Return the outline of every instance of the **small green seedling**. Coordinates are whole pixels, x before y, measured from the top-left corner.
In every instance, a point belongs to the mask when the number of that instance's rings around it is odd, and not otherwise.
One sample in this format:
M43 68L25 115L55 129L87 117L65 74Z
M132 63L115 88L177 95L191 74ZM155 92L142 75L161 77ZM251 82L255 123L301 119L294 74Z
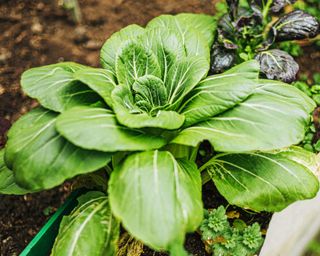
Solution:
M200 227L202 235L202 239L209 247L213 253L213 255L226 256L251 256L256 254L260 248L263 242L262 234L260 230L260 226L258 223L248 226L242 221L238 219L234 221L233 225L230 225L226 214L226 210L222 205L216 209L209 211L205 211L205 217Z

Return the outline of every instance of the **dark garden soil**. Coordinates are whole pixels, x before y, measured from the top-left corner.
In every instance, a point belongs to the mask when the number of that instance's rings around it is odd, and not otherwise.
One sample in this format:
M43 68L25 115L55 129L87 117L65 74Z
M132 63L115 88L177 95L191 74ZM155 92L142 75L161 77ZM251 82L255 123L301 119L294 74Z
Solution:
M44 1L36 0L0 0L0 148L4 146L5 140L5 133L15 120L35 106L36 102L30 99L21 91L19 83L21 73L28 68L63 61L73 61L92 66L99 66L99 50L104 42L112 33L129 24L134 23L144 25L152 18L163 13L193 12L213 14L215 0L186 0L182 1L164 0L79 0L83 18L81 24L74 24L71 13L61 7L58 0L48 0ZM18 255L62 202L63 202L70 192L70 181L57 188L26 196L0 196L0 256ZM305 49L306 55L298 61L303 64L303 70L310 74L315 71L319 71L320 53L311 47ZM228 210L231 215L240 217L250 223L258 220L265 229L270 218L268 214L255 215L229 206ZM209 183L204 188L204 200L206 207L214 208L225 201L217 194L213 185ZM194 255L207 255L198 234L194 234L187 237L186 248ZM142 255L166 255L153 252L146 247Z

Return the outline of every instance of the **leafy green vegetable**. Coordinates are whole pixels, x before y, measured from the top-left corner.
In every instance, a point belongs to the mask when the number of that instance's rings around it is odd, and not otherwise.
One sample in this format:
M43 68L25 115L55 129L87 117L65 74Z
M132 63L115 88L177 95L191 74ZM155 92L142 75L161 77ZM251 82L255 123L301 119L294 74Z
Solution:
M178 33L183 43L184 48L187 56L192 55L196 55L205 56L210 53L205 46L207 45L210 47L213 42L214 35L216 28L216 22L214 17L208 15L198 14L191 14L183 13L175 16L169 15L162 15L153 19L153 20L148 23L147 28L162 28L166 29L169 28ZM199 48L199 44L203 46ZM195 34L197 36L190 36Z
M271 150L289 146L298 143L303 139L305 127L309 119L309 114L315 107L312 100L294 88L276 81L260 80L258 85L251 96L231 109L219 115L211 117L184 130L171 142L191 146L195 146L200 142L206 139L210 141L216 151L227 152L239 152L259 150ZM295 130L291 129L283 133L284 127L292 127L295 126ZM269 117L273 119L277 124L276 126L271 122L265 120ZM286 114L291 112L291 115Z
M106 103L110 106L112 106L111 94L116 85L115 80L116 82L116 79L112 73L111 71L105 69L89 68L86 67L77 71L73 74L73 77L79 81L85 84L102 97Z
M201 81L197 87L192 92L192 93L183 106L182 111L186 118L185 126L189 126L217 115L235 106L246 99L254 90L257 86L257 83L248 79L249 78L257 78L257 65L253 65L253 69L250 71L250 65L256 63L253 62L240 65L246 67L246 74L242 74L239 66L221 75L211 76ZM237 82L234 83L236 76Z
M127 41L133 40L134 39L138 36L144 33L144 29L141 27L137 25L133 24L126 27L115 33L106 41L101 50L101 54L100 59L102 67L105 68L115 74L116 64L116 56L120 45Z
M100 97L86 85L76 80L73 75L73 73L86 67L76 63L66 62L30 69L23 73L21 80L21 85L24 91L30 96L38 100L44 107L57 112L62 112L75 106L84 105L90 105L100 100Z
M39 108L32 111L21 118L14 124L8 134L9 139L6 147L5 158L7 165L13 170L15 179L18 185L27 189L38 190L51 188L60 184L67 179L80 174L94 171L106 165L111 159L111 154L98 151L90 151L79 148L72 144L61 136L55 129L56 118L58 114L42 108Z
M134 101L134 97L131 92L127 87L123 86L118 86L113 92L112 97L114 101L114 110L116 114L118 121L122 124L134 128L152 127L172 130L180 128L184 124L185 117L176 112L172 111L162 110L162 106L151 106L155 103L150 103L145 101L141 101L141 93L135 91L136 95L135 94L136 106ZM153 101L163 102L164 97L163 96L167 95L167 91L164 87L164 90L156 92L158 95L153 100ZM152 100L152 96L145 95L145 99ZM137 81L133 86L138 86L137 83L146 77L143 77ZM143 87L139 87L140 92ZM158 98L162 96L162 100ZM154 82L152 86L155 86Z
M161 76L160 66L154 53L149 49L141 45L134 42L129 42L125 45L118 51L118 55L116 59L116 73L119 83L131 87L134 82L140 77L147 75L153 75L157 77Z
M76 107L64 113L58 117L56 127L60 133L73 143L83 148L93 150L91 149L109 152L114 152L119 150L126 151L146 150L160 147L166 144L166 142L162 137L149 135L142 131L132 129L117 124L117 121L114 114L109 110L101 108L85 107ZM93 137L91 133L95 135Z
M0 182L0 192L23 193L18 187L29 192L52 188L71 178L81 175L77 185L96 189L101 193L88 194L79 200L79 206L63 222L53 250L54 255L66 254L115 255L120 221L129 234L156 250L167 250L173 255L188 255L183 246L186 233L196 231L203 217L201 194L201 176L196 163L198 153L205 159L212 158L199 150L202 141L209 141L214 150L214 157L200 169L209 171L217 187L230 203L256 210L278 211L295 201L313 197L318 189L318 182L313 172L317 163L312 154L303 151L283 149L301 142L309 124L310 114L315 105L311 99L298 89L283 83L259 79L260 64L254 60L247 61L218 75L208 76L210 64L210 53L216 29L216 18L208 15L190 14L162 15L149 22L145 29L136 25L130 25L111 36L102 47L101 56L102 68L93 68L69 62L34 68L25 72L22 77L22 86L28 95L39 100L42 107L36 108L16 122L8 133L8 142L4 151L6 162L0 161L0 175L6 178ZM256 227L244 233L245 243L238 247L239 232L226 232L227 242L213 246L218 254L235 247L239 251L253 251L257 245ZM222 44L228 49L237 46L225 36ZM250 20L251 14L238 20L239 29ZM240 56L244 59L252 59L255 53L250 50ZM233 10L233 18L247 13ZM229 17L223 20L224 26L228 26ZM235 8L238 1L230 1ZM222 64L221 70L227 69L227 65Z
M311 170L315 171L318 167L317 161L314 154L310 153L299 148L297 149L294 148L277 152L263 153L222 154L215 156L202 168L206 168L219 191L230 203L245 208L249 208L258 211L277 211L281 210L298 198L310 198L314 197L319 189L319 184L318 180L314 175Z
M52 256L59 255L81 255L85 252L86 255L94 255L98 256L102 255L111 256L115 254L117 247L117 242L119 234L119 223L112 215L108 202L108 197L99 192L89 192L79 198L79 204L70 215L63 218L58 235L51 253Z
M4 151L2 148L0 151L0 193L3 194L10 194L21 195L33 192L36 192L34 191L27 190L23 188L22 188L16 184L13 174L13 172L5 165L4 158Z
M169 151L155 151L143 152L130 155L123 163L116 167L112 174L109 184L109 191L110 201L113 212L122 222L125 228L133 235L147 244L157 249L163 249L170 250L175 243L182 244L185 232L190 232L196 229L200 223L202 218L201 183L200 175L195 164L189 161L183 160L176 160Z

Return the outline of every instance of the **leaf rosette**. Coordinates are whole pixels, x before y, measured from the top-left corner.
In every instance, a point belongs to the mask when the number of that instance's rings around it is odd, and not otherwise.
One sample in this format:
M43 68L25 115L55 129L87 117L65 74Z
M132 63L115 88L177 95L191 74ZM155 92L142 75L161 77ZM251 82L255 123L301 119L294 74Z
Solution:
M216 28L216 19L211 16L195 14L180 14L175 16L163 15L151 20L145 28L135 25L131 25L112 35L102 47L101 56L102 68L93 68L70 62L61 63L30 69L23 74L21 82L23 89L29 96L38 100L42 106L33 110L18 120L9 131L5 152L0 154L0 175L8 177L7 182L0 187L3 193L20 193L37 191L51 188L70 178L95 171L107 166L113 168L108 183L108 199L100 198L83 207L84 215L78 215L77 211L71 216L78 221L70 224L76 230L85 216L91 216L87 226L96 226L100 221L109 222L113 220L108 210L108 218L103 219L104 210L101 205L109 205L112 213L135 238L158 250L167 250L184 255L183 244L185 233L195 231L200 224L203 216L203 207L201 197L201 175L189 149L194 152L202 141L208 140L216 152L222 153L216 158L211 160L201 169L208 172L222 194L232 203L258 211L263 210L270 211L282 209L295 200L314 197L318 189L317 180L306 163L295 159L313 158L296 151L277 155L274 151L289 147L301 141L315 105L311 99L292 86L279 82L259 79L259 64L254 60L243 63L221 74L208 76L210 64L210 52ZM267 188L262 192L258 183L253 183L254 176ZM105 237L117 237L109 230L103 229ZM297 189L303 183L310 185L298 194ZM58 242L56 248L70 246L69 243ZM283 187L288 179L291 183L289 187ZM267 186L273 182L275 186L271 189ZM104 250L102 242L97 250ZM269 170L273 175L268 175L264 170ZM293 177L288 174L289 167Z

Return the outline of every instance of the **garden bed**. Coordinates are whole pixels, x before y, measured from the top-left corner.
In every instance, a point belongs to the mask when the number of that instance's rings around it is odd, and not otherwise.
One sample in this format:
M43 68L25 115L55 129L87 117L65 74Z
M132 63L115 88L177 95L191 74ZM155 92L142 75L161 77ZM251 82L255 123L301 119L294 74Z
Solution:
M0 101L0 124L1 129L0 140L0 146L4 145L4 134L6 129L21 115L37 104L28 98L21 92L19 81L22 72L28 68L57 62L61 60L70 60L93 66L99 66L98 60L99 50L106 38L114 32L127 25L133 23L144 25L152 18L163 13L193 12L200 13L213 13L213 1L128 1L109 1L90 0L86 1L79 1L83 15L83 25L74 25L69 13L61 8L55 1L12 1L0 3L0 22L1 30L5 31L0 37ZM6 196L0 195L0 231L0 255L18 255L28 243L50 216L65 199L70 192L70 183L52 190L25 196ZM313 72L319 71L320 59L319 51L310 46L305 49L305 55L298 59L302 71L310 77ZM188 235L186 246L193 255L206 255L199 234ZM225 203L221 196L218 200L209 196L215 188L210 182L205 188L203 194L205 206L213 208ZM257 221L266 229L271 215L258 215L252 222ZM155 254L146 247L144 255L165 255L160 253ZM244 220L249 221L248 216L243 212L239 212Z

